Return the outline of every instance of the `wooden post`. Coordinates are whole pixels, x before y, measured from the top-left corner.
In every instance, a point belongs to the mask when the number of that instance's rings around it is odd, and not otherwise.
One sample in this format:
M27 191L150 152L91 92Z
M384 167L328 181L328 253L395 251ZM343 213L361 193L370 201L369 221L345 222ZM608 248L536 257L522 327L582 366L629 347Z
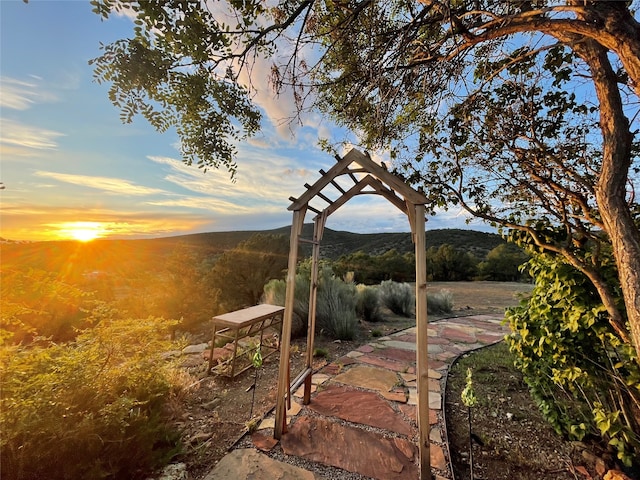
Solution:
M286 284L285 310L281 334L279 369L274 434L274 438L279 439L281 438L286 420L285 395L288 391L289 385L289 363L291 332L292 326L296 271L298 252L298 242L304 220L305 210L294 210L290 238L290 248Z
M429 426L429 400L428 377L428 329L426 283L426 250L425 227L425 205L414 205L415 216L411 219L416 223L412 227L415 238L416 288L416 314L417 370L418 410L417 416L420 442L419 448L420 480L431 480Z
M321 214L315 218L313 238L312 257L312 262L310 278L310 286L309 305L307 338L306 367L310 370L312 365L315 335L317 297L320 244L326 218L326 214ZM310 401L311 387L311 373L305 381L303 402L306 406Z

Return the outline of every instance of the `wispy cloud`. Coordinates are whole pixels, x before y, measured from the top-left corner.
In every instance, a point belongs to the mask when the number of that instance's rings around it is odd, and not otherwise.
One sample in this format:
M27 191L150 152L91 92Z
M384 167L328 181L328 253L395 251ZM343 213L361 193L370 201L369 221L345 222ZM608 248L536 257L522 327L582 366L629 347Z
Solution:
M6 77L0 77L0 91L2 91L2 95L0 95L0 106L3 108L10 108L14 110L27 110L36 103L54 102L58 100L57 96L51 92L45 90L41 84L42 79L32 75L28 80L20 80L16 78Z
M71 174L43 171L37 171L33 174L40 177L50 178L60 182L77 185L100 190L104 192L109 193L133 196L142 196L158 194L166 194L170 193L161 189L153 188L140 185L119 178Z
M144 202L148 205L189 208L190 209L194 208L230 214L239 215L252 212L256 210L256 207L245 207L229 202L208 197L181 197L179 198Z
M272 207L287 208L289 195L304 189L303 183L313 176L312 172L288 158L262 152L246 149L241 152L239 160L239 169L235 183L231 181L226 171L210 170L205 173L178 160L167 157L150 156L149 160L169 167L169 172L164 179L193 192L216 200L238 209L252 205L255 211L265 210Z
M27 81L4 76L0 78L0 91L3 93L0 96L0 106L3 108L8 108L16 110L28 110L33 104L56 101L57 97L53 94L44 90L40 84L40 79L34 76Z
M63 133L55 131L27 125L8 119L2 118L0 121L0 145L3 155L11 155L28 156L33 154L35 150L52 150L58 147L56 140L57 137L66 136Z

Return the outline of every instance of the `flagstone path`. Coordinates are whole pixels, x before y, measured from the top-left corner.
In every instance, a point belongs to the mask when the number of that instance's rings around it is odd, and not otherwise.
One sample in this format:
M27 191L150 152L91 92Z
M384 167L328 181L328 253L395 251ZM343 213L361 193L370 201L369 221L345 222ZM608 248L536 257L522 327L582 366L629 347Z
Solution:
M413 327L366 344L328 365L314 375L311 401L309 405L302 405L302 390L295 392L292 407L287 413L288 430L279 443L272 438L274 423L273 414L262 421L252 438L254 448L267 453L263 456L270 469L274 469L273 460L267 456L279 449L285 456L302 458L308 461L335 467L373 479L418 479L418 433L416 421L417 387L415 370L416 348L416 329ZM509 329L502 324L503 316L478 315L440 320L430 323L428 329L430 454L433 477L437 480L453 480L453 476L450 465L442 398L448 368L455 358L464 353L502 340ZM225 478L218 465L205 480L220 480ZM254 449L244 449L254 462L258 461ZM242 454L234 452L237 461L247 463ZM234 468L228 464L233 459L225 457L224 468Z

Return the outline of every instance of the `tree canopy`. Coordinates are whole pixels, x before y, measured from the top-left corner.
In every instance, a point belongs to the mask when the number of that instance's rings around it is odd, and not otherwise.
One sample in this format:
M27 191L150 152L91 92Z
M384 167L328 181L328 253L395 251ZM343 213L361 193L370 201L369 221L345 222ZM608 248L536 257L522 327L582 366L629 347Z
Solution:
M597 290L616 335L640 351L640 211L634 191L638 186L638 99L640 95L640 30L634 2L578 0L508 0L339 1L327 0L278 1L269 9L259 0L216 2L93 0L95 12L107 18L114 10L128 10L136 19L132 37L103 47L104 54L94 61L97 80L110 83L110 96L127 122L140 113L159 129L177 127L186 162L197 161L203 168L223 166L235 172L234 142L259 128L259 111L252 103L251 67L259 59L264 61L279 50L287 52L283 61L273 60L270 79L275 89L292 89L300 109L317 108L357 134L363 146L388 152L398 173L427 194L431 209L458 204L472 214L510 230L516 240L531 239L540 251L553 252L587 276ZM625 304L621 305L610 283L602 277L600 252L611 245Z
M216 313L223 313L258 304L263 293L264 287L270 280L282 277L287 265L289 245L286 237L279 235L262 234L258 233L223 254L217 261L207 276L208 284L212 294L212 298L220 311Z

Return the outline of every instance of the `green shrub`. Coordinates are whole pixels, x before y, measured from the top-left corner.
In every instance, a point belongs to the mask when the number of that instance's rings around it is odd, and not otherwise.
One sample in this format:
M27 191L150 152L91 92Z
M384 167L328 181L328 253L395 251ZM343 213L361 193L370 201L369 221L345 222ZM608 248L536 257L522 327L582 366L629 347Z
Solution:
M383 336L383 331L379 329L376 328L371 331L371 336L375 338L378 338Z
M264 292L264 286L268 281L281 276L283 271L287 267L288 241L284 236L258 233L243 242L239 243L235 248L225 251L221 257L217 260L207 277L210 289L216 294L216 302L221 310L227 312L257 304Z
M293 338L304 336L307 332L309 304L309 293L310 277L302 273L297 273L295 280L295 285L292 330L291 334ZM286 290L286 284L285 280L270 280L264 287L264 293L261 301L267 304L285 306Z
M527 264L535 285L530 298L517 307L508 310L506 317L513 333L507 339L510 349L517 357L516 366L521 370L533 396L544 416L558 432L579 441L586 436L600 436L624 464L629 465L640 456L640 417L637 412L640 404L640 367L633 347L619 338L609 322L606 310L593 286L585 276L556 256L536 253ZM612 259L602 262L601 272L606 275L613 267ZM610 275L608 281L613 282L614 275Z
M477 279L497 281L520 281L528 278L528 274L519 267L529 259L525 251L513 243L505 243L493 248L487 255L486 259L478 264L477 269Z
M369 322L377 322L382 320L382 316L380 308L380 300L378 290L377 288L361 284L356 287L357 294L356 311L360 317Z
M0 381L2 385L0 416L0 455L3 477L19 479L88 479L145 478L151 470L166 463L178 450L178 436L168 426L165 406L172 392L171 378L175 378L170 365L158 356L171 347L165 341L172 323L158 318L118 320L102 318L95 328L81 332L72 343L0 347Z
M354 338L357 330L358 320L355 309L356 295L355 286L335 277L329 264L321 262L319 266L316 314L316 329L335 338L345 340ZM306 334L308 322L309 308L309 297L311 264L310 260L301 263L298 267L295 283L292 336L294 337ZM273 280L265 285L263 299L266 303L284 306L286 293L286 284L284 280Z
M318 295L316 312L317 328L332 337L342 340L351 340L355 338L357 332L358 322L358 318L356 314L356 290L355 285L347 283L333 276L329 270L323 270L319 278Z
M398 283L390 280L381 282L379 289L381 302L395 314L410 317L413 311L415 304L415 295L410 285L406 283Z
M317 358L327 358L329 354L329 351L325 348L315 348L313 352L313 356Z
M352 272L354 276L353 281L369 285L378 284L384 280L392 280L400 282L415 281L415 259L413 253L400 254L397 250L393 249L381 255L373 255L360 251L342 256L333 263L334 271L338 276L343 276L348 272Z
M43 336L57 342L69 341L75 338L78 329L84 329L92 324L87 312L97 303L90 294L75 286L60 280L57 274L31 269L24 271L17 269L9 269L2 272L2 293L0 297L0 310L2 314L0 321L0 327L3 331L3 341L14 343L29 343L34 337Z
M427 293L427 309L429 314L451 313L453 308L453 297L452 293L448 290L444 289L437 293Z

